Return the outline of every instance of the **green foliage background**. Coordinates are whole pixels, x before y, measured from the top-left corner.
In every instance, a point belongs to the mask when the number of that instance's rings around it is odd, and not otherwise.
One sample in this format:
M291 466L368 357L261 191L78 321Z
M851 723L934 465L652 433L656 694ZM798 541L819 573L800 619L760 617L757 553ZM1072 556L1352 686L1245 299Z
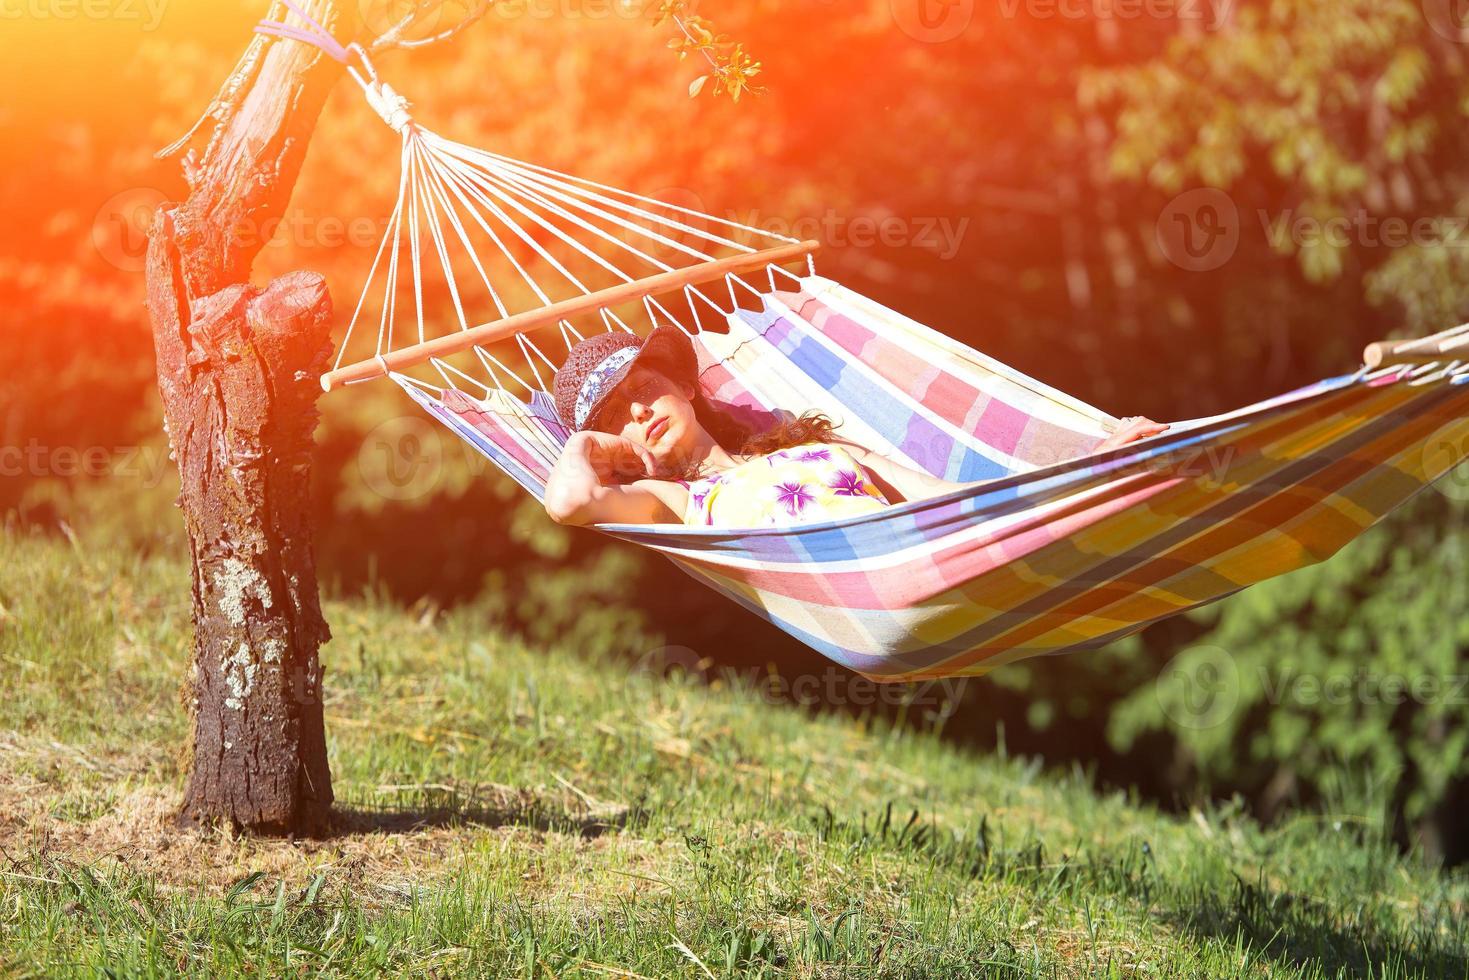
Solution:
M1360 337L1360 326L1337 319L1321 291L1354 306L1359 321L1382 322L1362 309L1369 306L1395 321L1394 335L1420 335L1460 321L1469 302L1464 246L1465 49L1434 31L1426 5L1398 0L1328 4L1283 1L1240 5L1228 31L1175 38L1157 55L1138 64L1086 72L1079 89L1078 106L1113 120L1108 169L1112 181L1170 194L1201 185L1227 190L1245 225L1240 257L1225 272L1249 298L1284 298L1266 313L1234 307L1213 328L1230 335L1274 327L1292 304L1327 321L1304 335L1321 342L1306 358L1335 353L1337 337ZM1042 725L1063 724L1068 714L1104 721L1108 742L1120 752L1138 751L1149 734L1166 736L1176 783L1193 791L1244 790L1267 817L1292 803L1329 796L1359 807L1384 798L1402 834L1436 853L1462 857L1469 706L1465 651L1469 646L1469 570L1465 539L1469 468L1461 467L1411 506L1325 564L1257 587L1193 616L1189 626L1136 639L1087 664L1100 683L1040 696L1031 718ZM1432 230L1396 249L1378 245L1393 219ZM1291 233L1289 225L1301 219L1356 230L1342 235ZM1199 312L1186 284L1167 283L1171 308ZM1035 698L1048 685L1031 670L1017 686ZM1250 237L1252 217L1270 233Z

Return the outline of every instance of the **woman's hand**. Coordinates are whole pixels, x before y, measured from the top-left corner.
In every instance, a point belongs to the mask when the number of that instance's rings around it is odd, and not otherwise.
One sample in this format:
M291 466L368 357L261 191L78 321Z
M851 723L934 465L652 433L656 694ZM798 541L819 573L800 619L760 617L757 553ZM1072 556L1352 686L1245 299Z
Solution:
M1093 448L1092 453L1098 453L1112 449L1159 434L1170 429L1169 425L1152 421L1144 417L1123 418L1117 430Z
M598 482L605 486L629 483L635 480L654 477L658 466L649 450L619 435L594 431L583 431L572 436L565 448L565 453L579 453L596 475Z
M645 481L656 472L656 461L648 450L621 436L591 431L572 434L547 479L544 505L549 515L559 523L584 524L603 522L647 523L679 522L682 507L673 491L686 494L682 487Z

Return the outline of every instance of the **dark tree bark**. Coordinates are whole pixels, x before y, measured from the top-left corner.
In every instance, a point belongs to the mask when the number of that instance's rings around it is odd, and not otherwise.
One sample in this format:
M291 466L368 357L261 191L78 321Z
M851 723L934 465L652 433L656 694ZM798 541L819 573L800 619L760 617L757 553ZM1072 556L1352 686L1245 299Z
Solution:
M190 541L193 579L192 766L179 819L185 824L218 824L258 833L313 834L327 829L333 797L324 739L318 647L330 637L320 607L307 506L319 376L330 356L330 298L321 276L296 271L262 289L248 284L253 260L288 203L315 123L341 67L309 45L257 38L209 111L218 124L200 162L185 158L189 198L160 208L151 228L147 268L147 292L166 427L181 476L180 505ZM341 39L352 29L334 0L317 0L307 8Z

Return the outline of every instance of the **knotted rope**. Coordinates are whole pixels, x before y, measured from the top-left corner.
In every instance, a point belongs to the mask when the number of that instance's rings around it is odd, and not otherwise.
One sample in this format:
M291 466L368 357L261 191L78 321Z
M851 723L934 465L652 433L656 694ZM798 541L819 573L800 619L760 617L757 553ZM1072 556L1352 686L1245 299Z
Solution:
M318 48L340 63L347 64L350 59L350 53L347 47L342 45L316 20L292 0L281 0L287 8L305 21L308 27L303 28L277 21L263 20L255 28L256 33L297 40Z
M369 104L391 129L401 134L414 122L409 110L411 103L379 78L364 48L356 43L344 46L333 37L320 22L313 18L293 0L281 0L287 9L305 21L306 27L264 19L255 28L256 33L274 37L295 40L315 47L345 66L348 72L364 91ZM354 56L360 64L361 70L352 63Z

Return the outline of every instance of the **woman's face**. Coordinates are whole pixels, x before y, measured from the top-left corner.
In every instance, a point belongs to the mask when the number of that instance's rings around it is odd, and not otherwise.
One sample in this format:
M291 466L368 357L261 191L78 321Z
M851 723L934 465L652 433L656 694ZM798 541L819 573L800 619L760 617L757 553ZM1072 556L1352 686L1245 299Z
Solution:
M595 426L597 430L621 436L647 449L661 463L676 469L681 452L693 447L701 430L692 403L694 393L691 388L671 380L657 370L634 364L628 375L616 386L603 404Z

